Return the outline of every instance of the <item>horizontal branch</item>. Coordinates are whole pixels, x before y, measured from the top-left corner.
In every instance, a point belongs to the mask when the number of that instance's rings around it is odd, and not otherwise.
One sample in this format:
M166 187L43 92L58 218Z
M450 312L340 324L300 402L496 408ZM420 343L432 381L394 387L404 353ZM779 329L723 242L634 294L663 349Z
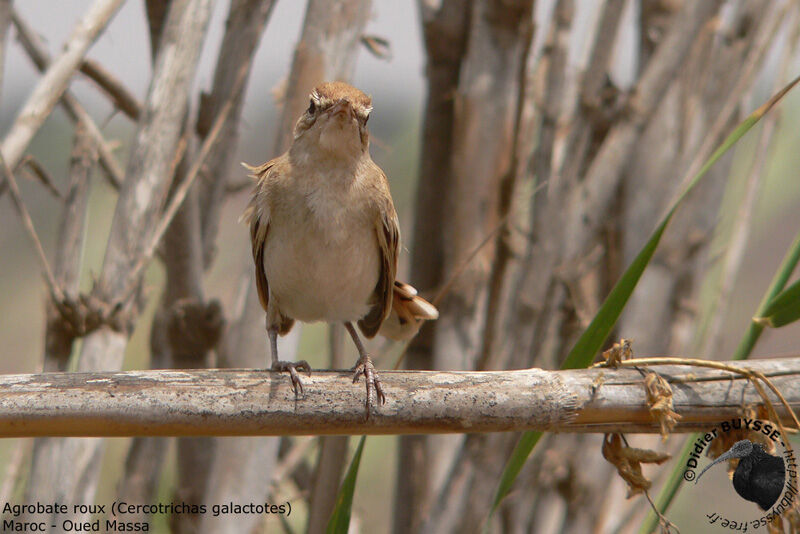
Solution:
M542 430L557 432L659 432L659 425L649 416L642 370L621 368L556 371L535 369L491 372L381 371L387 402L376 408L368 422L364 417L364 383L353 384L349 371L317 371L303 377L305 397L295 400L288 375L261 370L207 370L185 371L159 370L106 373L57 373L0 376L0 437L31 436L128 436L362 434L443 433ZM675 411L681 415L674 432L705 430L714 423L741 415L743 407L763 404L753 385L740 376L724 371L684 366L652 366L672 386ZM730 364L763 372L778 387L796 414L800 409L800 357ZM771 398L780 417L789 425L788 413L775 397Z

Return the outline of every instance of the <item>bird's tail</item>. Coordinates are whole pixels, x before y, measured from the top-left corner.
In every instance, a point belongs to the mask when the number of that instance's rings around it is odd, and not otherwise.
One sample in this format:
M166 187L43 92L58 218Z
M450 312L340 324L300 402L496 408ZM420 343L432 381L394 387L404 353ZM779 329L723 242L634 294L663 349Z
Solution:
M400 281L394 281L392 307L389 315L382 324L379 333L383 336L396 341L408 340L414 337L425 320L434 320L438 318L439 313L435 306L417 295L417 290L413 287Z

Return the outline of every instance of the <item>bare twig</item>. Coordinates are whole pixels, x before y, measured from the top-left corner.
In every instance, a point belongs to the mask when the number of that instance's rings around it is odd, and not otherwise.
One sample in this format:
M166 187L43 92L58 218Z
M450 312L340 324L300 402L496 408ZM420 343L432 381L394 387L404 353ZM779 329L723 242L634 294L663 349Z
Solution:
M99 63L90 59L85 59L80 67L80 71L92 80L109 95L114 105L126 115L134 121L138 121L141 111L141 105L135 97L124 85L121 81L116 78Z
M88 113L72 94L69 90L65 90L61 98L61 102L73 122L84 124L88 133L92 138L97 147L101 165L109 181L114 188L119 188L124 178L123 171L113 154L112 149L104 138L99 128ZM48 56L46 48L37 34L16 12L12 12L12 20L16 28L19 40L33 62L40 71L45 71L49 66L51 61Z
M3 156L10 168L15 168L32 139L65 91L74 73L80 66L89 47L99 35L122 4L124 0L96 0L81 20L77 23L60 56L51 63L23 106L0 146Z
M20 169L25 170L44 186L47 191L57 198L62 198L61 192L56 188L52 179L46 169L31 155L24 156L20 164Z
M184 179L176 189L169 203L144 248L140 257L128 275L127 289L122 294L122 302L131 297L136 289L140 275L153 257L160 241L180 207L203 166L205 159L216 142L226 120L233 108L234 101L232 97L226 102L216 119L198 154ZM243 67L238 74L237 84L241 85L246 77L247 69Z
M7 161L0 155L2 169L2 173L5 178L13 202L21 218L27 234L36 252L52 297L57 301L62 301L64 297L63 292L56 281L40 240L36 231L29 213L23 201L17 184L12 171Z
M89 193L89 178L97 160L96 146L82 123L78 123L75 133L75 139L70 162L69 185L59 228L54 261L54 277L67 298L71 300L78 294L80 278L81 261L84 248L85 230ZM44 371L66 371L74 340L81 333L69 316L64 313L67 303L59 301L51 301L48 306L47 314L48 318L45 340Z
M206 159L206 164L199 180L198 190L203 248L203 263L205 268L210 267L216 248L216 240L226 194L225 187L228 180L239 137L239 128L248 76L260 41L276 4L275 0L234 0L230 4L226 27L215 69L211 93L201 95L196 127L201 140L207 136L212 122L226 102L233 98L233 108L220 134L220 139ZM236 84L237 74L242 68L248 70L243 84Z
M310 437L300 437L293 445L291 449L284 455L281 461L275 468L270 481L271 491L274 491L301 463L306 455L318 441L314 438Z

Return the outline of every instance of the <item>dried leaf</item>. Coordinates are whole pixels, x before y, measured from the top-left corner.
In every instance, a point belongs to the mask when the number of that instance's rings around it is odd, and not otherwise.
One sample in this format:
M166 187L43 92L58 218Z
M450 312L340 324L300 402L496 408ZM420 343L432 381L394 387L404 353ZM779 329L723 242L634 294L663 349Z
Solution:
M650 372L646 376L644 380L649 410L653 418L658 421L661 429L662 440L665 441L678 420L682 417L673 410L673 396L671 387L665 379L656 373Z
M652 482L643 476L641 463L653 463L660 464L671 458L669 454L644 449L632 448L625 445L620 434L607 434L604 438L602 453L605 459L617 468L618 473L628 485L629 489L627 497L629 498L634 495L645 492L651 487Z
M391 43L386 38L373 35L362 35L361 42L369 52L377 58L388 61L392 59Z
M617 367L621 361L632 358L633 354L632 349L632 340L628 339L622 338L619 343L615 343L611 348L603 352L602 355L607 366L612 367Z

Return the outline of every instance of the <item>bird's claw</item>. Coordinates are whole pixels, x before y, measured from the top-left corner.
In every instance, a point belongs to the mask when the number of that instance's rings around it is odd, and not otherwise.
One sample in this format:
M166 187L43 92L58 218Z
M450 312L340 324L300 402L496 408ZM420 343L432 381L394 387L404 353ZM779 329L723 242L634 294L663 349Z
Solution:
M297 370L305 371L310 377L311 373L311 366L304 360L296 362L284 361L275 361L272 365L271 369L274 371L283 372L289 372L292 383L292 385L296 398L301 398L304 394L303 386L298 374Z
M372 393L374 389L379 404L385 404L385 397L379 377L369 356L363 356L358 361L353 369L353 383L356 383L362 374L365 378L366 390L365 412L367 420L369 419L372 403Z

